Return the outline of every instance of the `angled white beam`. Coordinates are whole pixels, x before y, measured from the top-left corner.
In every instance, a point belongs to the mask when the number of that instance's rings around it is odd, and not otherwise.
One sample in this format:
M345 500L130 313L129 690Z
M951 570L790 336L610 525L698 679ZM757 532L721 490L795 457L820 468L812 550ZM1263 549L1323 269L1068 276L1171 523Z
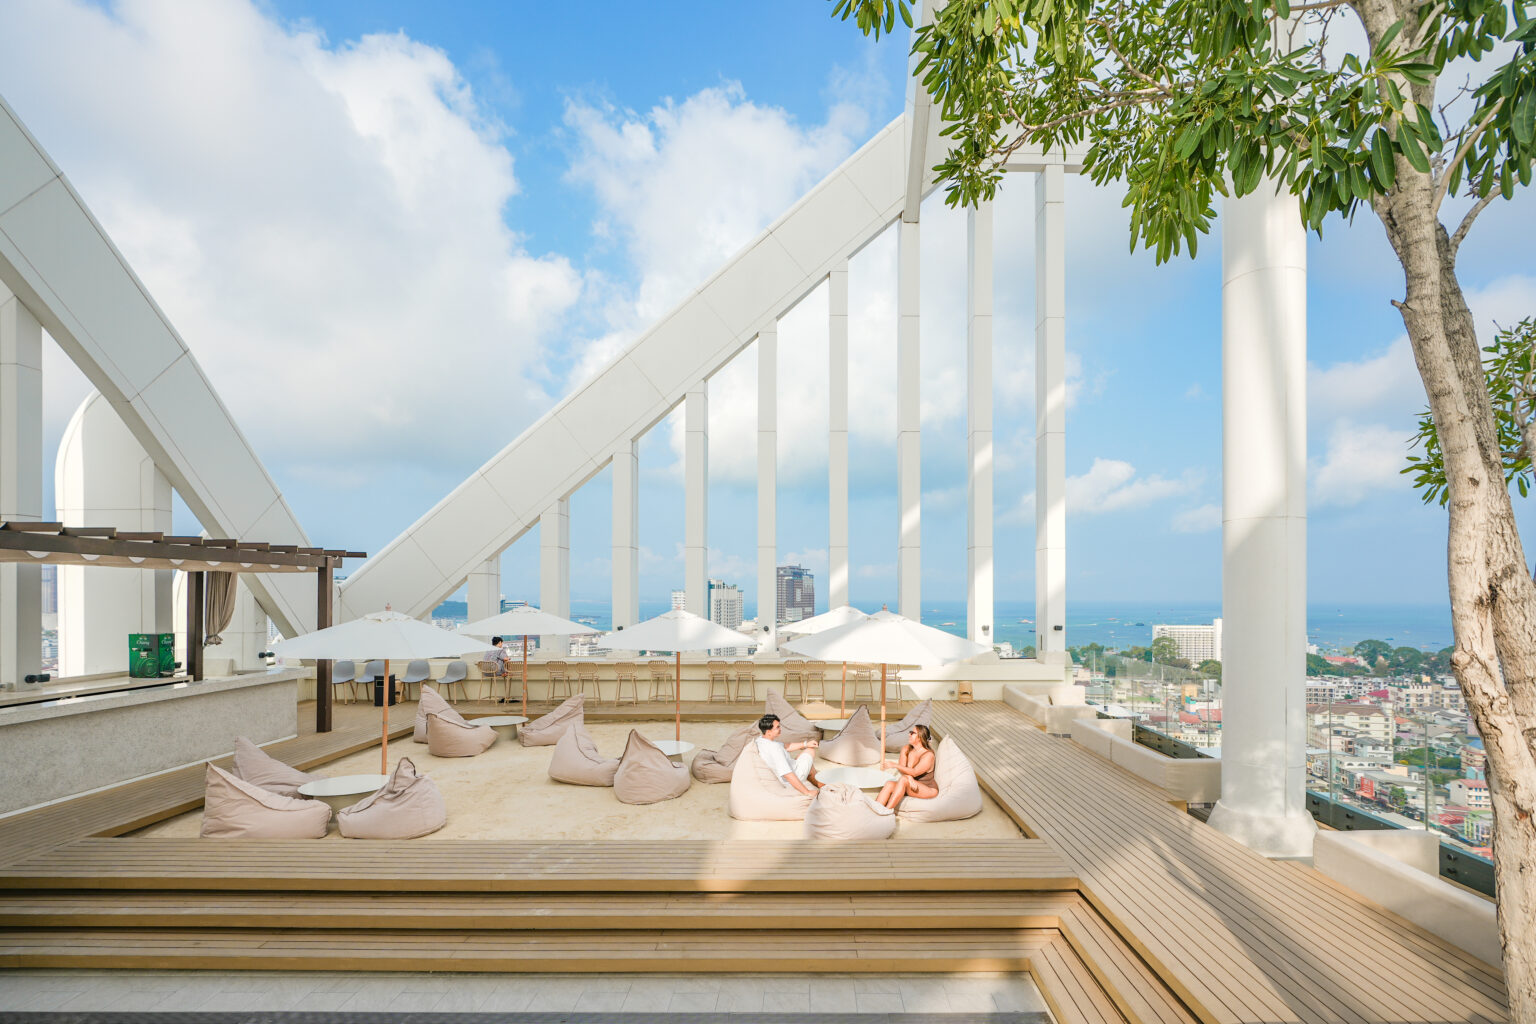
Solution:
M770 646L776 631L778 619L776 570L777 564L777 520L776 516L778 335L776 321L770 321L758 334L757 457L757 617L760 631L766 627Z
M276 486L187 347L70 184L5 103L0 100L0 281L27 307L53 339L106 398L208 532L227 537L309 546L309 541ZM293 575L249 576L248 585L286 636L315 628L314 580Z
M639 605L638 444L631 440L619 445L613 453L611 466L612 488L612 619L614 628L626 627L639 622Z
M1292 197L1268 180L1248 196L1222 202L1223 535L1223 678L1224 694L1222 792L1209 823L1267 856L1310 856L1316 826L1306 807L1305 661L1306 657L1306 236Z
M542 610L563 618L570 616L570 565L569 498L562 498L549 507L540 517L540 606ZM559 654L568 650L568 640L555 637L548 646Z
M500 555L487 559L468 576L467 589L467 615L470 622L500 614L501 582Z
M848 266L845 260L828 274L829 304L829 555L828 608L835 608L849 604L848 413L849 393L848 368Z
M967 628L970 640L989 645L994 642L993 482L993 265L994 225L993 202L986 201L967 212L967 447L968 451L967 496Z
M897 424L898 545L897 560L897 597L899 614L919 620L921 609L921 493L920 270L920 225L904 219L898 225Z
M1044 663L1065 663L1067 639L1065 633L1066 605L1065 406L1065 279L1064 170L1060 164L1050 164L1038 173L1036 180L1036 344L1035 348L1036 404L1036 596L1037 658Z
M685 400L685 608L691 613L708 618L708 410L707 382L700 380L687 392Z
M42 329L36 317L5 287L0 284L0 521L40 521L42 514ZM13 689L41 670L41 566L6 563L0 566L0 689Z

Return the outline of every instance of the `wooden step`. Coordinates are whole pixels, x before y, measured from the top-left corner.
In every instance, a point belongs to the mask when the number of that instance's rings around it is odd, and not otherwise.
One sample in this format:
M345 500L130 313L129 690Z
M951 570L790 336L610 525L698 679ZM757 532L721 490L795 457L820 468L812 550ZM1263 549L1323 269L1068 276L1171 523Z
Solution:
M779 972L790 973L1013 972L1029 970L1031 958L1059 937L1054 929L928 930L916 942L911 932L876 929L800 931L789 935L777 930L477 931L414 931L406 933L348 930L61 929L0 931L0 968L47 967L148 969L513 972Z
M915 899L897 893L747 894L684 893L664 894L577 893L540 895L515 893L258 893L68 891L53 893L0 893L0 927L21 929L158 928L310 928L410 930L516 930L795 929L1006 928L1056 928L1061 914L1075 910L1081 902L1074 894L934 892Z

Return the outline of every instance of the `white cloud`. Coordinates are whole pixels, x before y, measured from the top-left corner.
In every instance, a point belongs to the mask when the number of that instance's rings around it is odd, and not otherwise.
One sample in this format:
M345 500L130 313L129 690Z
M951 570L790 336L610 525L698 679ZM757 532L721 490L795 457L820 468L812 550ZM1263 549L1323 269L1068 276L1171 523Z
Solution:
M1326 425L1341 414L1358 418L1391 418L1409 421L1425 403L1424 391L1407 335L1397 338L1381 351L1356 361L1340 362L1323 368L1314 364L1308 366L1308 408L1314 427Z
M336 47L308 27L282 28L251 2L221 0L176 8L128 0L108 6L84 3L9 6L0 33L0 88L52 152L193 350L256 448L280 478L318 460L440 463L443 438L481 438L463 450L471 465L506 441L509 417L523 422L547 400L528 369L580 292L582 281L565 258L531 255L501 218L504 205L519 189L500 126L488 118L446 54L399 34L373 35ZM506 381L501 401L478 400L487 376ZM65 418L77 396L52 393L50 417Z
M1343 418L1334 424L1329 435L1325 454L1314 464L1308 504L1316 507L1356 505L1365 500L1373 491L1388 488L1406 489L1407 485L1402 476L1411 431L1380 425L1358 425Z
M1179 512L1173 517L1171 525L1173 530L1180 533L1203 533L1219 529L1222 524L1222 507L1218 504L1209 503Z
M1085 474L1066 478L1066 503L1070 514L1088 515L1142 506L1192 491L1198 484L1198 474L1189 472L1179 479L1167 479L1156 475L1137 478L1135 469L1130 463L1119 460L1097 458Z

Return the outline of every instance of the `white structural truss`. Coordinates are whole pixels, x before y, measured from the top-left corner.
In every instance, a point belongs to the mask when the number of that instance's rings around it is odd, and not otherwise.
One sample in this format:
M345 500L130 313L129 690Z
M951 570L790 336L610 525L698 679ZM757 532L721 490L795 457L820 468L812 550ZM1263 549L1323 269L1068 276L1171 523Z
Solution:
M387 606L419 617L466 584L472 618L499 610L500 554L537 524L540 530L540 599L546 611L568 618L570 598L570 496L605 468L612 466L612 615L616 626L639 620L639 439L675 410L684 409L685 605L708 614L709 380L755 340L757 344L757 554L759 627L775 629L777 559L778 321L812 290L828 289L829 597L833 606L849 598L849 261L882 232L897 231L896 424L897 608L916 618L921 608L922 205L946 142L929 96L912 81L904 115L890 123L613 360L544 415L342 583L337 614L342 621ZM211 534L307 545L297 521L190 352L56 166L0 101L0 520L41 518L41 333L46 330L101 392L97 409L120 417L138 476L118 489L139 495L124 521L163 523L160 482L169 482ZM1302 661L1305 648L1305 245L1292 200L1267 194L1225 204L1223 252L1225 684L1224 796L1211 822L1267 853L1293 854L1310 847L1303 801ZM1019 150L1005 169L1032 177L1035 191L1036 587L1037 659L1063 677L1066 655L1066 175L1081 170L1081 154ZM993 209L986 203L969 214L967 229L967 626L971 638L987 644L994 638ZM0 566L0 685L14 686L37 665L38 585L35 571ZM287 636L312 627L313 583L304 577L248 577L255 598ZM164 621L158 591L138 605L158 625ZM62 462L79 470L92 455L75 444ZM87 519L112 498L87 499L78 514Z

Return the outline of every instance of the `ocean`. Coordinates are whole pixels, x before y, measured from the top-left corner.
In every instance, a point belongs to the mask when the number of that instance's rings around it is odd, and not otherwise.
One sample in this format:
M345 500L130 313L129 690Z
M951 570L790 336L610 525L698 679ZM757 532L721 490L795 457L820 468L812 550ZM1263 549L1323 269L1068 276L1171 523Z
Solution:
M1361 640L1374 639L1435 652L1453 643L1448 604L1349 604L1313 603L1308 605L1308 639L1324 652L1348 650ZM1068 646L1097 642L1111 649L1151 644L1153 624L1204 624L1221 614L1220 601L1186 603L1085 601L1069 604L1066 628ZM1033 602L998 601L994 607L996 642L1010 642L1017 650L1035 643ZM961 635L965 632L966 605L964 601L926 601L921 614L924 623ZM571 617L592 623L595 629L608 629L612 623L607 602L572 600ZM642 619L668 611L670 602L641 601ZM866 611L877 611L879 606L860 606ZM747 617L752 617L756 610L748 606Z

